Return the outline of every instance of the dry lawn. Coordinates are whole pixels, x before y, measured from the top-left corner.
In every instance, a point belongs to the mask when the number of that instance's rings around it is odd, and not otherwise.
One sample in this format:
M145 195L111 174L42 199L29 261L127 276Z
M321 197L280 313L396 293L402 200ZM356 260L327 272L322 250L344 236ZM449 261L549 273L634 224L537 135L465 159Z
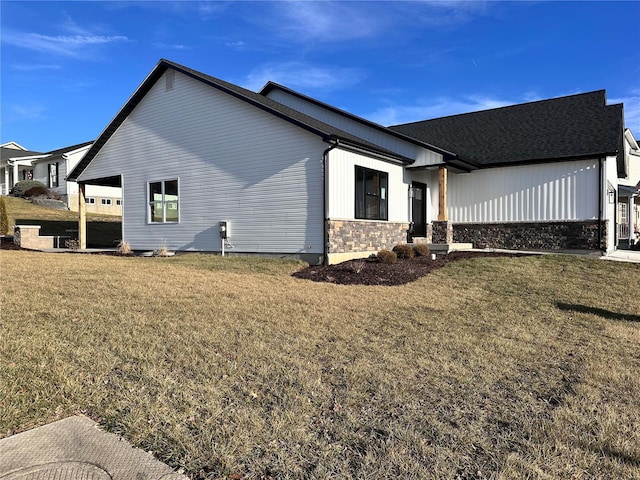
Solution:
M341 286L298 280L288 275L301 266L291 262L195 255L160 258L135 258L0 251L2 311L0 327L0 437L82 411L175 468L183 468L193 478L555 478L640 478L640 266L565 256L478 259L453 263L413 283L398 287Z

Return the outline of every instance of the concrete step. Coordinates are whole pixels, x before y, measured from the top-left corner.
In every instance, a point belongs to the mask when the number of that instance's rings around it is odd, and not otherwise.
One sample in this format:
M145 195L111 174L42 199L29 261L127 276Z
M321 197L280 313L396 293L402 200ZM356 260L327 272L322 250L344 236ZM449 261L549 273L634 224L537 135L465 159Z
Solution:
M470 250L474 247L472 243L453 243L435 244L427 244L431 252L436 253L448 253L454 251L466 250Z

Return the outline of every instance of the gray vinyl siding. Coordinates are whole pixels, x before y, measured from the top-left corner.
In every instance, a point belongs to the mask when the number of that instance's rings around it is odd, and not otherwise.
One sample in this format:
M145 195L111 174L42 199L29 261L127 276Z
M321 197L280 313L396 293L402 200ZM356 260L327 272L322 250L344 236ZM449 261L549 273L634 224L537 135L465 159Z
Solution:
M415 160L414 166L435 165L443 162L442 155L374 128L299 97L282 90L275 88L269 92L268 97L316 119L366 140L378 146Z
M155 249L162 245L175 250L219 251L221 247L217 222L224 220L230 222L230 242L237 253L322 253L324 249L322 154L327 147L319 137L216 89L176 72L173 90L166 91L164 77L156 83L107 142L80 177L80 181L122 174L124 207L123 218L123 236L134 249ZM176 224L148 224L147 184L151 182L178 178L179 182L179 203L180 221Z

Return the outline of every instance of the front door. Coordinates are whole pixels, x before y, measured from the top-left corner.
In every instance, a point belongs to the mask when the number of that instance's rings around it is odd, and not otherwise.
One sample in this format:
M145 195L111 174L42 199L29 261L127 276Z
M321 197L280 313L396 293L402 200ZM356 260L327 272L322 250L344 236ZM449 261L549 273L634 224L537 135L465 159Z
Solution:
M426 237L426 184L413 182L412 185L414 195L412 199L412 218L413 226L412 237Z

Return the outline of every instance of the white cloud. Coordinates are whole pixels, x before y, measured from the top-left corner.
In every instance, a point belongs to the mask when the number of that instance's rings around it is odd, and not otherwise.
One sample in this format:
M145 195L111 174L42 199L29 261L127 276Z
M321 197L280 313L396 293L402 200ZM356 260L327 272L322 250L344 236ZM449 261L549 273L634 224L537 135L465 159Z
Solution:
M165 50L186 50L190 47L188 47L182 44L167 44L163 42L155 42L153 45L154 47Z
M3 123L11 123L23 121L32 121L40 119L44 117L45 108L43 105L36 103L26 103L18 105L10 105L8 109L8 113L3 114Z
M18 71L27 71L48 70L58 70L62 69L62 65L52 64L15 64L10 66L11 68Z
M56 55L73 57L80 56L83 50L87 47L113 43L130 41L126 36L82 35L61 35L53 36L36 33L24 33L5 31L2 37L2 42L19 47L25 48L43 53L47 53Z
M440 97L429 100L421 100L418 104L406 105L401 105L390 107L384 107L370 114L365 114L364 117L383 125L394 125L458 114L501 107L521 102L515 101L510 101L478 95L470 95L458 98Z
M336 42L369 36L377 32L385 21L385 17L378 14L378 8L371 8L372 4L361 4L357 2L309 2L290 1L274 3L275 9L274 16L270 17L272 29L277 33L297 40L304 41Z
M351 40L376 37L383 38L387 35L400 32L406 33L412 30L406 26L411 25L413 29L425 27L432 29L453 27L468 22L474 15L482 13L488 8L486 2L470 1L367 2L324 1L320 2L286 1L269 4L270 13L257 19L258 23L263 23L277 35L304 42L340 42Z
M286 62L279 64L267 64L251 72L244 83L246 88L256 91L260 89L269 81L273 81L294 89L311 90L333 90L351 86L359 82L363 75L359 69L330 66L321 66L300 62Z

